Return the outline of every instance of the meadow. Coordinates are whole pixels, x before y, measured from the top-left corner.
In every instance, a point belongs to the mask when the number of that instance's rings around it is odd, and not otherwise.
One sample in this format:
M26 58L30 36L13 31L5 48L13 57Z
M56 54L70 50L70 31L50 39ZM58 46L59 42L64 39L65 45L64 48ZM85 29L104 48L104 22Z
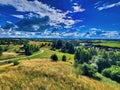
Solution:
M95 43L94 45L96 46L97 45L110 47L115 48L120 48L120 41L102 41L99 43Z
M75 64L74 57L76 55L72 54L59 51L61 50L59 49L51 50L52 44L52 42L42 41L36 41L30 40L29 43L31 45L39 46L39 51L35 52L32 53L34 54L27 56L23 54L24 50L20 49L20 48L24 46L22 45L16 45L10 44L8 50L3 52L2 56L0 58L1 59L0 66L0 90L120 90L120 83L117 82L105 77L101 74L100 73L96 73L97 76L101 78L101 80L98 80L81 74L77 74L76 68L74 68L74 62ZM56 62L52 62L50 58L52 54L56 54L58 57L58 61ZM67 59L66 62L63 62L62 60L62 56L65 55ZM108 45L113 43L113 41L107 41ZM112 45L112 46L116 47L119 43L115 41L114 41L116 46ZM15 61L20 63L15 65L14 63ZM100 43L105 43L106 41L102 42ZM18 51L20 50L20 52L15 52ZM42 48L41 46L42 44ZM22 51L22 55L21 53Z
M119 90L120 88L120 84L117 83L103 77L103 80L99 81L95 80L85 76L80 75L76 77L75 70L72 65L68 62L60 62L62 61L56 62L52 62L48 59L34 59L32 60L24 60L20 61L20 64L16 66L11 65L13 64L8 64L0 66L0 89L3 90L39 90L37 89L42 90Z

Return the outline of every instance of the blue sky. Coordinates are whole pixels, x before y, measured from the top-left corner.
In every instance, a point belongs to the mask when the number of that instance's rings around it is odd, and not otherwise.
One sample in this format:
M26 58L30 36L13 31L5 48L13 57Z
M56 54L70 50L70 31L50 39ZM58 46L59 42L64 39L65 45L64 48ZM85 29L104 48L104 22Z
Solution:
M0 0L0 37L10 37L37 38L90 38L95 39L93 38L106 39L120 39L120 0Z

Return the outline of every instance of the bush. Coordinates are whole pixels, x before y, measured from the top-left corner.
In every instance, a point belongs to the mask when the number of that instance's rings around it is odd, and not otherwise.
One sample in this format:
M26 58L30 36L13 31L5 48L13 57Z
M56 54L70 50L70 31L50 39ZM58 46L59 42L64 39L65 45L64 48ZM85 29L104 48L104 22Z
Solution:
M115 72L114 70L111 74L111 79L116 81L120 83L120 72L116 70Z
M6 61L6 63L12 63L12 61Z
M109 69L105 69L102 71L102 75L106 76L107 77L111 77L110 73L111 75L111 70Z
M65 55L62 56L62 61L66 61L67 59Z
M52 62L53 61L58 61L58 56L55 54L51 55Z
M92 78L97 80L101 80L102 78L98 75L96 74L98 73L95 73Z
M14 61L13 64L13 66L15 66L19 64L19 62L18 61Z
M52 48L49 50L56 51L56 49L54 48Z
M95 68L88 64L85 63L81 66L82 74L90 77L94 77L95 73L97 72L96 68Z

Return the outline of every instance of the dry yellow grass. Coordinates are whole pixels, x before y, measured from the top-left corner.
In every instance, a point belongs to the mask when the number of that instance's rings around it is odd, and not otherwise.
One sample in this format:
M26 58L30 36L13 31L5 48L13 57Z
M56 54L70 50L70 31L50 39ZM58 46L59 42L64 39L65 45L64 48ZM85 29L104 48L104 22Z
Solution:
M3 54L4 55L0 56L0 59L6 60L5 59L15 58L19 56L17 53L11 52L3 52Z
M14 52L3 52L3 55L6 55L17 56L18 54Z
M15 66L10 65L12 64L0 66L0 71L4 69L6 69L4 72L0 73L0 90L118 90L114 88L114 87L104 83L102 83L99 81L94 80L84 76L80 76L76 77L73 66L70 63L66 62L51 62L50 60L44 59L39 60L35 59L37 60L33 60L21 61L20 64L21 65ZM10 68L7 68L8 67Z
M42 44L46 44L46 47L49 43L52 44L51 42L47 42L35 41L30 41L29 44L39 46Z

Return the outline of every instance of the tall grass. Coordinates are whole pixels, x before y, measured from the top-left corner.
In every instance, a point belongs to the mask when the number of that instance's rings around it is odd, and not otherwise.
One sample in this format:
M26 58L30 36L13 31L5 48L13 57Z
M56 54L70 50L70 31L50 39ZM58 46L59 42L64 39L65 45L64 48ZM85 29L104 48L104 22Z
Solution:
M11 65L11 64L0 66L0 70L5 70L1 73L0 74L0 90L117 90L115 86L109 85L104 82L105 83L103 83L99 81L94 80L87 77L81 76L76 76L73 66L70 63L66 62L60 62L62 61L56 62L50 62L52 61L45 59L41 59L43 60L31 60L21 61L19 65L15 66Z

